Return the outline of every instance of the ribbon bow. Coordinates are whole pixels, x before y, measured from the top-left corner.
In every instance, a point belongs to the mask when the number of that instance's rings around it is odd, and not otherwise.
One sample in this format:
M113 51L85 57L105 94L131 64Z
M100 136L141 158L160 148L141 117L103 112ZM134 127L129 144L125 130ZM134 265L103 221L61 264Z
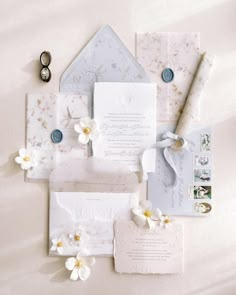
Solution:
M184 150L182 149L188 150L189 143L188 143L186 139L174 133L167 131L162 136L162 140L157 142L148 148L144 151L141 157L141 161L143 169L143 177L146 181L147 177L147 169L145 169L145 163L144 158L145 160L145 155L149 150L159 148L163 148L163 155L165 160L173 171L174 173L175 178L173 186L175 187L177 185L178 179L178 173L171 151L170 153L170 149L172 149L172 151L177 151Z

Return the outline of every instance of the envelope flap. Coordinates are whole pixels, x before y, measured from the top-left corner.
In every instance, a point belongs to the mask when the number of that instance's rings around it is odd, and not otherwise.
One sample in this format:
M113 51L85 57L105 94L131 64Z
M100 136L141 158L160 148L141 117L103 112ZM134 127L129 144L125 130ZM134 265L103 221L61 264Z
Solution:
M127 191L132 192L136 191L138 183L138 179L136 174L130 171L126 165L119 163L111 161L102 160L94 158L90 158L88 159L81 159L71 160L55 168L52 172L50 176L50 186L51 190L56 191L82 191L115 192L120 191L124 192Z

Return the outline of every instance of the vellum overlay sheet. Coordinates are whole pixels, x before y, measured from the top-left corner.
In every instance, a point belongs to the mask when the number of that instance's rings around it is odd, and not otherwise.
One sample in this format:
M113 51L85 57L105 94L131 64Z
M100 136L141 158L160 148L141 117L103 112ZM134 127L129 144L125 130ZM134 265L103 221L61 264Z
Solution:
M200 41L200 37L199 33L138 33L136 37L136 49L137 59L151 77L152 82L157 83L157 94L158 98L157 105L157 118L162 121L175 120L179 118L199 63L201 57L199 51ZM162 76L164 69L171 69L174 75L173 79L167 83L163 80ZM200 102L196 107L193 118L196 122L200 120Z
M60 92L77 92L88 95L91 99L93 92L94 82L149 82L150 80L144 70L115 33L110 26L105 26L100 29L71 64L62 75L60 83Z
M117 221L115 224L115 270L120 273L129 273L152 274L156 273L160 274L183 273L183 240L184 236L183 229L183 224L178 222L173 223L169 228L163 228L158 226L153 230L151 231L147 228L141 228L131 221Z
M74 232L81 226L82 226L88 238L84 245L88 250L91 255L113 256L113 243L114 235L113 224L114 220L124 219L128 220L131 218L130 214L131 208L138 204L138 199L137 194L131 193L81 192L51 192L50 199L50 240L59 238L63 240L64 248L63 255L76 255L80 250L80 246L69 239L69 235ZM59 255L56 253L51 253L51 255Z
M113 256L113 245L114 233L113 226L114 220L127 219L131 219L131 208L138 206L138 180L136 174L131 172L128 167L111 161L107 161L99 160L92 157L86 159L73 159L56 167L52 172L50 176L50 228L49 233L50 243L55 239L62 239L63 247L63 255L76 255L81 249L81 243L85 242L84 245L89 251L91 255L106 255ZM71 241L70 236L82 227L88 239L85 241L82 236L81 239L74 239L74 234ZM58 253L51 251L50 254L57 255Z
M55 165L73 158L87 157L87 147L80 145L77 139L78 138L77 134L74 130L74 124L77 123L80 117L88 116L88 99L85 95L72 94L53 93L49 94L27 94L27 130L26 143L27 149L35 151L38 166L32 169L27 171L27 179L32 180L48 180L50 172L51 172ZM54 130L58 130L62 133L62 138L61 142L52 142L52 135Z
M149 173L148 184L148 198L152 203L154 207L158 207L164 214L174 215L206 216L212 213L213 209L212 197L213 199L212 184L212 128L199 126L195 123L191 132L185 137L188 142L188 149L182 149L179 151L169 149L176 167L178 180L177 185L173 187L174 172L164 158L163 153L163 149L156 149L156 173ZM158 128L157 140L168 130L173 130L171 126L166 124Z
M152 83L95 83L94 100L94 118L99 126L100 132L100 138L95 142L93 142L93 153L96 158L121 162L129 166L131 171L141 171L140 161L141 156L145 149L156 142L156 85ZM145 163L149 172L155 171L155 154L152 149L149 159L149 163Z

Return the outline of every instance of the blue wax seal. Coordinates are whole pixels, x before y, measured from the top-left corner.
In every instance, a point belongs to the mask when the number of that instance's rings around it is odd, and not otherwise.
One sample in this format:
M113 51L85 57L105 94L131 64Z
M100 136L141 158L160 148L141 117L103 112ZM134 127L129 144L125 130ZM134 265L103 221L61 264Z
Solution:
M171 82L174 78L174 73L172 69L170 68L165 68L162 73L162 80L167 83Z
M53 143L59 143L61 142L63 138L63 134L62 133L59 129L56 129L52 131L51 135L51 139Z

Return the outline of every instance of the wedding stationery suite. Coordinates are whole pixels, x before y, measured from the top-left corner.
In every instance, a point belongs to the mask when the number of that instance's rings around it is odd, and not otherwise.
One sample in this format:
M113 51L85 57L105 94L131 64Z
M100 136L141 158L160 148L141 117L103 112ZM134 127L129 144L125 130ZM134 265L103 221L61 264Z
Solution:
M174 120L178 119L183 107L200 60L200 55L199 51L200 43L200 35L197 33L138 33L136 37L136 52L138 61L144 68L150 76L152 81L157 83L157 91L158 95L157 106L157 119L163 121ZM194 111L193 118L195 120L200 120L200 100Z
M50 232L49 234L50 240L59 239L63 242L63 255L76 255L80 249L79 245L76 241L70 239L71 235L81 226L82 226L87 237L88 237L86 247L91 255L104 255L113 256L113 243L114 235L113 224L114 220L125 219L130 219L130 209L134 207L138 202L138 198L136 193L121 193L71 192L51 192L50 197ZM50 254L59 255L54 252L50 252Z
M175 176L172 170L166 160L162 149L156 149L156 173L149 173L148 184L148 199L163 212L170 215L181 215L204 216L208 215L212 210L212 157L211 153L212 149L212 129L207 127L203 128L195 126L189 134L185 137L188 143L188 148L177 151L169 148L169 152L175 164L177 172L177 184L173 188L173 179ZM163 125L158 128L157 138L160 139L161 135L168 131L175 129L169 125Z
M160 274L183 273L183 224L175 222L167 228L162 228L158 226L152 231L147 228L143 228L137 227L133 221L117 221L115 224L115 248L114 252L115 264L115 270L120 273Z
M97 158L122 162L128 165L131 171L141 171L140 161L141 155L145 149L156 141L156 85L152 83L95 83L94 96L94 118L99 126L100 134L99 139L93 142L93 155ZM153 172L155 169L155 153L153 153L147 164L148 172Z
M74 130L74 124L78 121L80 117L88 116L88 101L87 97L83 95L73 94L52 93L50 94L28 94L27 99L27 135L26 142L27 150L34 150L38 166L27 171L27 179L32 180L48 180L50 173L55 165L73 158L87 157L87 147L83 146L78 143L77 136Z
M115 33L110 26L104 26L98 31L92 39L71 64L62 75L60 83L60 92L77 92L88 95L90 99L93 93L94 83L97 82L149 82L150 80L142 67L128 50Z

